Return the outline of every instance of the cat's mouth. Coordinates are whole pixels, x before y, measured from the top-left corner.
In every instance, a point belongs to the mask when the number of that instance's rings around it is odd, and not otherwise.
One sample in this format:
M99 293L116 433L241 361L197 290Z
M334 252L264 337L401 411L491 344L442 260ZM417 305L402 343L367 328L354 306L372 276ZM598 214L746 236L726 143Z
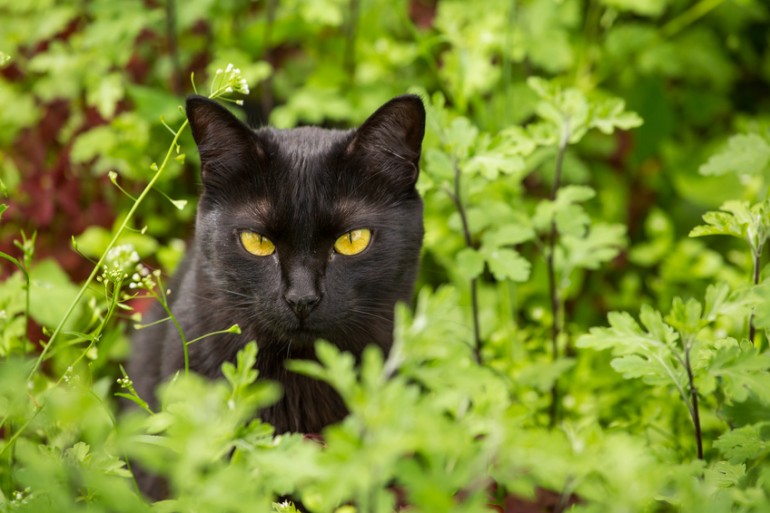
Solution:
M324 331L317 326L305 319L300 320L298 319L285 331L285 335L290 339L292 343L309 344L314 344L317 340L325 338Z

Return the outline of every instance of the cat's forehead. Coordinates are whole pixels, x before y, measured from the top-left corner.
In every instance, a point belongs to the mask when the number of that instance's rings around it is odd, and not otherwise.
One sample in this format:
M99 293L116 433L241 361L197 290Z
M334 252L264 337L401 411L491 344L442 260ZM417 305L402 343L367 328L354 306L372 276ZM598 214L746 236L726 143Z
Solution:
M300 165L307 162L312 162L321 159L334 157L341 147L350 137L351 131L334 130L311 126L282 130L271 129L268 133L271 146L272 157L286 160L295 165Z
M320 227L324 225L344 225L354 220L363 219L370 219L384 215L389 210L385 205L359 198L333 195L321 196L306 193L298 203L299 198L288 196L279 197L270 195L255 197L249 201L240 205L237 210L243 215L267 226L289 225L295 227Z

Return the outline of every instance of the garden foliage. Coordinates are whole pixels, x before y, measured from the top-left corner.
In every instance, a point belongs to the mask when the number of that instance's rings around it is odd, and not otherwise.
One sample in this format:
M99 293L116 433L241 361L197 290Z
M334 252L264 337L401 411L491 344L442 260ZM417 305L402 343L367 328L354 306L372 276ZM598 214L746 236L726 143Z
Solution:
M0 0L0 261L0 511L17 512L293 512L296 504L308 512L390 512L408 504L409 511L770 512L770 292L765 248L770 232L770 10L763 0L264 0L120 1ZM413 305L399 305L394 349L388 357L369 349L360 362L320 341L317 362L292 362L292 369L327 381L340 392L352 414L317 437L273 436L272 427L254 419L254 412L276 400L281 391L252 370L257 345L248 343L217 383L183 371L160 390L161 406L151 411L122 369L132 329L141 329L141 313L154 301L166 302L169 277L186 249L199 185L195 151L180 104L193 91L223 100L254 124L352 126L389 97L412 91L425 99L428 117L419 188L426 203L423 263ZM170 500L149 504L135 490L130 463L138 463L169 480Z

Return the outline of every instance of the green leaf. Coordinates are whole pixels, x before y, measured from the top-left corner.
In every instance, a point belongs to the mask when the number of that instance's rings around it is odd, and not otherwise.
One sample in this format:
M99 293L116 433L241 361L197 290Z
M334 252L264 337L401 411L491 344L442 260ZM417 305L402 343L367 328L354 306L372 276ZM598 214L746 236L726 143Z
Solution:
M75 238L75 243L78 251L85 256L96 259L100 257L107 247L112 238L112 232L99 226L94 225L87 228L85 231ZM126 232L118 240L116 245L128 244L133 246L141 258L145 258L155 252L158 247L158 243L153 237L135 232Z
M188 202L186 199L176 200L169 198L169 200L172 204L173 206L179 210L183 210L187 204Z
M89 226L86 230L76 237L73 237L73 243L79 253L92 258L98 258L107 248L112 237L110 232L105 228L98 226Z
M646 383L658 385L674 384L682 395L686 386L687 378L685 371L675 358L676 342L680 336L673 328L664 322L662 315L648 305L643 305L640 312L641 327L627 312L611 312L608 316L610 328L591 328L589 334L581 336L577 342L577 347L588 347L599 350L610 348L616 357L611 362L611 366L627 378L643 378Z
M472 174L479 174L488 180L496 180L501 173L507 175L520 172L526 168L526 164L523 158L517 156L513 157L494 152L490 152L485 154L478 154L473 156L464 167L464 170Z
M706 484L718 488L731 488L737 486L741 480L746 476L746 464L739 464L735 465L727 462L720 461L715 463L712 467L707 468L704 475Z
M477 277L483 272L484 266L484 256L473 248L464 248L456 255L457 270L460 275L469 280Z
M751 394L755 394L764 404L770 404L770 353L766 352L762 353L749 344L741 345L735 344L730 346L719 348L712 357L707 368L709 374L722 380L724 393L730 401L744 402Z
M123 99L125 93L124 86L125 79L120 73L111 73L104 76L100 76L98 82L97 86L88 90L87 99L88 104L95 107L101 116L105 119L110 119L114 116L116 108L118 102Z
M463 160L468 157L469 153L475 142L479 132L477 127L468 119L464 117L458 117L453 120L449 126L445 129L443 142L450 154L459 160Z
M257 375L257 371L253 368L256 362L257 348L256 342L252 341L237 353L236 362L236 366L229 362L225 362L222 367L223 374L234 390L240 390L255 382Z
M490 268L490 270L497 280L504 280L508 279L517 282L523 282L529 279L530 274L531 264L513 249L503 248L484 250L484 256Z
M496 248L520 244L527 241L531 240L535 237L535 233L532 227L528 225L518 224L507 224L505 225L496 227L485 232L482 238L482 247L489 248Z
M103 154L110 154L118 143L118 137L113 128L105 125L93 128L81 134L76 138L71 151L71 158L74 163L85 163Z
M770 444L767 431L769 423L761 423L744 426L728 431L723 434L714 442L714 446L725 456L731 464L736 464L752 460L759 460L766 456L770 451Z
M748 202L730 201L723 205L720 212L711 211L704 214L702 219L708 224L695 227L691 231L689 236L694 237L708 235L727 235L747 240L749 227L752 223L752 215L750 211Z
M560 234L564 235L568 234L580 237L584 235L586 227L590 224L590 218L579 203L587 201L595 196L595 191L591 188L586 186L570 185L559 189L555 201L541 200L537 205L532 221L534 226L541 232L548 232L551 228L551 223L555 221Z
M705 295L703 317L704 321L712 322L730 306L728 299L730 293L730 289L727 283L721 282L708 286Z
M55 261L49 259L37 263L30 272L30 314L37 323L48 327L57 326L78 293L79 289L72 283L67 275ZM82 307L78 306L75 311L75 315L71 315L68 321L67 327L75 324Z
M732 136L728 141L727 147L713 156L699 168L699 172L704 175L722 175L728 173L751 174L759 174L765 172L770 161L770 142L756 134L740 134Z
M517 377L517 382L526 386L531 386L542 392L547 392L552 388L557 379L570 369L577 363L575 359L569 358L561 358L553 362L535 362L525 367Z
M633 112L625 111L625 102L617 98L609 98L592 104L591 111L590 126L598 129L605 134L611 134L618 128L625 130L640 126L643 122L640 116Z
M683 369L677 369L672 373L673 366L664 364L663 365L659 358L646 357L638 355L627 355L612 359L611 364L612 368L619 373L626 379L641 378L647 383L653 385L665 385L674 382L682 386L686 379Z
M586 269L597 269L603 264L615 258L626 244L626 239L625 235L626 229L624 225L616 224L600 224L592 225L584 237L579 237L569 234L562 235L560 243L565 248L565 268L569 270L577 268Z
M666 318L667 323L679 331L683 336L692 335L696 335L701 328L706 324L701 318L702 308L702 304L693 298L688 299L686 302L677 296L673 301L671 310L669 314Z
M754 323L755 327L766 330L770 329L770 281L766 280L758 285L751 288L747 298L747 303L753 307L754 317Z
M450 155L436 148L427 148L425 152L424 161L424 171L428 174L437 182L451 182L454 178L454 172L453 163Z
M315 349L318 362L307 360L289 360L286 365L288 369L329 383L343 396L349 406L353 396L358 388L356 382L355 361L353 356L350 352L342 351L333 344L322 340L316 343Z
M645 220L645 238L631 247L629 251L629 259L636 264L647 267L651 266L659 262L668 256L674 243L674 226L670 217L659 208L654 208L648 214Z
M155 88L133 83L129 83L126 87L128 96L130 97L135 107L137 113L144 119L148 119L152 120L161 118L167 123L175 123L182 118L182 114L177 107L179 103L179 97L169 93L167 89Z

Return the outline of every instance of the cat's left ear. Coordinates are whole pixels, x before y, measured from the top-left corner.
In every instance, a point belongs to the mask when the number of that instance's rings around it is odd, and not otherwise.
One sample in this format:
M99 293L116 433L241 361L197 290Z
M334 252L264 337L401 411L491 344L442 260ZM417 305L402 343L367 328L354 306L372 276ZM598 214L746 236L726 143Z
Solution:
M198 148L201 160L202 177L204 184L212 183L217 180L226 179L229 172L242 167L244 161L257 160L263 158L263 151L252 130L238 119L227 109L213 100L200 96L191 95L186 100L186 112L193 136Z
M413 95L403 95L390 100L369 117L356 131L346 150L349 155L359 155L365 158L375 158L381 171L386 173L399 183L412 187L417 181L422 142L425 129L425 108L419 96Z

